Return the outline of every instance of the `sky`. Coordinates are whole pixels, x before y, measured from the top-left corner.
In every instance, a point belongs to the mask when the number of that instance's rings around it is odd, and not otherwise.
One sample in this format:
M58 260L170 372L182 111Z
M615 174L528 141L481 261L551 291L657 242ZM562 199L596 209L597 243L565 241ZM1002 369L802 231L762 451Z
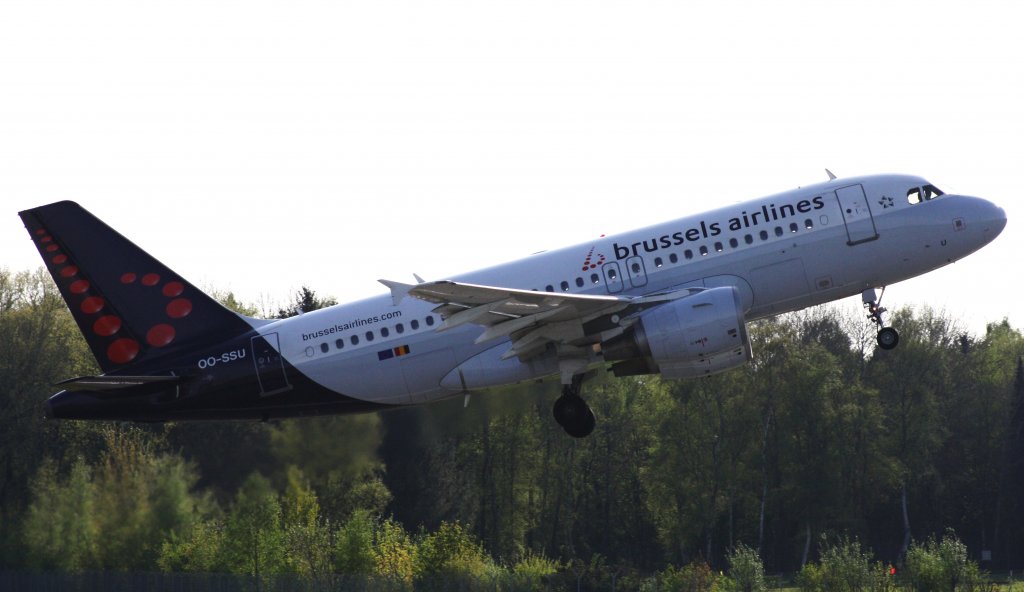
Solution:
M516 1L346 2L340 1L0 2L0 266L18 272L41 264L16 212L66 198L78 202L191 282L275 309L304 284L341 302L386 293L377 280L439 279L555 248L826 180L826 166L841 177L879 172L921 175L947 192L983 196L1005 208L1010 222L996 242L950 267L889 287L883 305L928 305L944 310L974 333L1003 318L1024 327L1015 269L1024 247L1017 187L1024 150L1024 46L1010 2L794 2Z

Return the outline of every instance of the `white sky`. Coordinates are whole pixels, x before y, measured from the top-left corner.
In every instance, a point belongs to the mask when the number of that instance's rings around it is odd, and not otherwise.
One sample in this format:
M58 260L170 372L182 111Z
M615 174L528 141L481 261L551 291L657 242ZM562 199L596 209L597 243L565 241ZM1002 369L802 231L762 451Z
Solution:
M961 318L974 332L1003 316L1024 327L1015 255L1024 252L1017 195L1024 134L1024 47L1013 3L869 2L494 2L294 1L0 2L0 268L33 269L41 264L16 212L66 198L77 201L195 284L233 291L243 300L283 303L303 284L344 301L385 292L378 277L409 281L414 271L429 280L823 180L826 166L841 176L889 172L923 175L945 190L987 197L1005 208L1011 221L997 242L953 266L890 288L885 305L931 303Z

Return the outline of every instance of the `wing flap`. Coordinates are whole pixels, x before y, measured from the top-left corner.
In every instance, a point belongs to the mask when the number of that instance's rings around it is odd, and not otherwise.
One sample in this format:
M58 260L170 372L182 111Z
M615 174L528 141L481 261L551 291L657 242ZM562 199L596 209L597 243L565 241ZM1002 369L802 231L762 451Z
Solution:
M700 291L704 288L688 288L650 296L636 297L543 292L463 283L446 280L413 285L381 280L391 291L396 303L408 296L438 305L432 310L444 319L437 331L445 331L468 325L477 325L484 329L476 340L477 344L500 338L510 338L511 346L502 359L517 357L525 360L544 351L550 342L562 347L579 347L600 341L600 335L630 323L630 318L649 308Z

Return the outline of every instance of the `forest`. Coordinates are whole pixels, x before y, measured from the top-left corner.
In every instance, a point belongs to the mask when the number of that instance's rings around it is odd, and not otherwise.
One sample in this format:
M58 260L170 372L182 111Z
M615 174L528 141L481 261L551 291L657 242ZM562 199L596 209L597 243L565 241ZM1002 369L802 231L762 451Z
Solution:
M1024 335L1005 320L993 319L983 334L971 334L954 319L921 303L894 311L889 319L902 333L898 349L876 350L873 328L864 318L823 307L749 324L755 359L748 367L693 381L599 377L587 382L586 395L600 421L591 438L568 438L550 415L558 384L532 383L429 405L371 414L255 423L233 422L146 424L44 420L41 406L59 380L98 372L60 296L44 270L0 273L0 571L129 572L380 575L412 583L437 573L554 578L598 589L598 581L619 577L623 589L697 564L712 573L733 569L744 552L753 552L767 574L804 572L838 548L853 548L880 565L904 566L919 551L955 538L968 558L988 570L1021 569L1024 559ZM299 304L307 310L333 302L304 287L293 304L270 313L285 316ZM233 294L216 294L225 305L251 315L258 312Z

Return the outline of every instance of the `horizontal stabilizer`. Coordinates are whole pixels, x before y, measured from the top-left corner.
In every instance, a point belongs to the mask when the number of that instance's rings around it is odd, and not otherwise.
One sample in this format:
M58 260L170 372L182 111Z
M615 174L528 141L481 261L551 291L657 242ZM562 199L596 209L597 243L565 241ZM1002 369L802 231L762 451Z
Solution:
M118 391L140 387L167 387L179 384L183 378L179 376L88 376L69 379L58 383L54 386L59 386L68 390L100 392Z

